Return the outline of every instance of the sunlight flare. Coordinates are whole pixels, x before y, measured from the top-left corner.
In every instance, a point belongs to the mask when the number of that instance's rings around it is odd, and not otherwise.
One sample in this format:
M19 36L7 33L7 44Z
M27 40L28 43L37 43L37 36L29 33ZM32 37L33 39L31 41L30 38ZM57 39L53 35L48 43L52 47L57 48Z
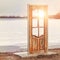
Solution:
M42 18L43 20L45 13L44 15L44 11L43 10L39 10L38 13L39 18Z

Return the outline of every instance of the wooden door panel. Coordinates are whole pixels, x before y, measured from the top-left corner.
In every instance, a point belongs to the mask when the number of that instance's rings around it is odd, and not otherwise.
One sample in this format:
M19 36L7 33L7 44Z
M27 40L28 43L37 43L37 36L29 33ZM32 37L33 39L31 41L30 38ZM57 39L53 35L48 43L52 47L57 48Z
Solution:
M47 9L47 5L29 5L29 17L28 15L29 23L29 53L32 53L41 52L41 50L44 50L42 51L47 52L48 42L48 16ZM41 20L39 16L36 16L39 14L37 14L40 9L43 10L45 15L44 14L43 22L42 19ZM40 29L44 28L43 29L43 30ZM35 19L35 23L34 21ZM35 16L35 14L36 14L36 15ZM42 33L42 31L43 31L43 32Z

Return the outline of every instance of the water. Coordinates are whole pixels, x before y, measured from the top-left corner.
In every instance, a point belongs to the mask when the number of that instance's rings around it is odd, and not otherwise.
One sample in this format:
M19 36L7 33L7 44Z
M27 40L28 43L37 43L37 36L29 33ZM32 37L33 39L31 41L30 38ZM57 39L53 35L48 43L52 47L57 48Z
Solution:
M60 45L60 20L58 19L52 19L48 21L48 39L49 45L53 44L51 45L58 45L56 44Z
M28 20L24 19L10 19L6 18L8 19L0 19L0 51L9 51L7 52L11 51L12 51L12 52L17 50L18 51L21 49L27 49L28 47L27 48L28 42L28 27L27 29L28 25ZM48 45L49 47L47 48L60 48L60 20L56 20L52 19L53 20L49 20L48 23ZM16 46L18 47L15 47Z
M10 19L6 18L8 19L0 19L0 43L1 41L0 45L12 45L16 43L16 44L19 43L27 43L27 20L23 19L25 20L21 19ZM11 42L12 42L12 43L11 44Z

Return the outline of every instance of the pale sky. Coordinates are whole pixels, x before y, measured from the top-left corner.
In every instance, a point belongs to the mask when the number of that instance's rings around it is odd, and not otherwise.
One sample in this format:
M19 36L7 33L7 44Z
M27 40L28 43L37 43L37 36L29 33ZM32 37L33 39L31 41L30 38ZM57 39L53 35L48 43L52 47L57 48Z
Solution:
M48 10L49 14L53 14L57 12L58 11L59 13L60 9L60 0L37 0L39 1L35 0L0 0L0 15L18 15L23 16L27 15L27 11L28 9L27 8L28 4L40 4L38 5L44 4L48 5Z

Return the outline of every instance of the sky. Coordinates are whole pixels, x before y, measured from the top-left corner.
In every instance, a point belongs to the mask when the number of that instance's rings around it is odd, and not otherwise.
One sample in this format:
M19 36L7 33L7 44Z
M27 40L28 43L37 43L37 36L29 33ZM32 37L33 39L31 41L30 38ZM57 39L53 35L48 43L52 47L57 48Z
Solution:
M29 4L37 4L42 5L40 4L44 5L42 4L48 5L48 13L51 14L55 14L55 13L60 11L60 0L37 0L39 1L35 0L0 0L0 15L18 15L23 16L27 15L27 12L28 8L27 8Z
M40 4L44 5L48 5L48 14L51 15L55 14L59 12L60 12L60 0L37 0L39 1L35 0L0 0L0 16L14 16L12 15L17 16L27 16L28 14L28 5L31 4L35 4L42 5ZM27 22L25 21L23 22L22 20L22 22L18 20L19 21L14 20L16 21L9 21L0 19L0 45L8 45L15 44L23 42L23 43L26 42L27 38L25 37L27 37L26 32L27 34L26 30L27 32L26 28L27 30L27 25L26 27ZM49 21L49 37L50 35L49 40L51 42L53 38L53 43L55 39L56 40L55 43L57 42L59 42L60 36L60 32L59 34L60 28L58 27L60 24L59 22L60 22L60 21L57 22L58 21L53 22L55 21ZM10 33L5 33L8 31ZM57 31L58 31L58 33L54 33ZM57 34L57 38L56 36ZM58 37L58 41L57 40ZM54 34L51 34L52 33ZM15 34L17 35L14 35ZM24 40L21 40L22 39Z

